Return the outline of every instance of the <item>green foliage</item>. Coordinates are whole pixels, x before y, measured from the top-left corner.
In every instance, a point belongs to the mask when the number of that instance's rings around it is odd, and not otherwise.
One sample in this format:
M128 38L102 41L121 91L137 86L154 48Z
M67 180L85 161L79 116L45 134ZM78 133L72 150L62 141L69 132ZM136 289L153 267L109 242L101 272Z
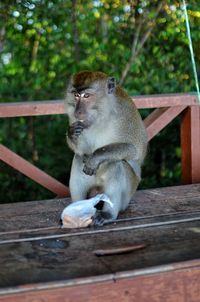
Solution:
M66 84L71 74L83 69L100 70L115 76L119 81L127 65L128 71L123 81L123 85L131 95L184 92L195 90L187 38L181 1L117 0L88 0L84 1L76 0L18 0L14 1L1 1L0 9L0 102L10 102L58 99L64 97ZM0 143L2 143L60 180L64 183L68 183L72 154L67 147L65 141L65 134L67 126L67 120L65 116L48 116L44 117L0 119ZM142 187L153 187L180 183L180 161L179 120L176 120L156 137L150 144L148 156L144 168ZM0 198L2 202L51 198L53 195L1 162L0 186ZM189 3L188 9L197 64L199 67L200 55L199 43L200 39L200 16L199 5L194 0ZM144 109L143 116L147 115L149 111Z

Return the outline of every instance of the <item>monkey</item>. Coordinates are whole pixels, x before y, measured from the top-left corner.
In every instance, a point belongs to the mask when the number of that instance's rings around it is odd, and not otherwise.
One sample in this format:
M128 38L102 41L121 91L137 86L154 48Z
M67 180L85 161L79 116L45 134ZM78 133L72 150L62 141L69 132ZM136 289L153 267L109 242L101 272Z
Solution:
M93 196L100 193L105 193L110 199L114 206L111 208L106 202L97 210L93 220L94 225L103 225L117 219L119 212L124 211L127 207L137 188L141 179L141 169L147 150L147 135L145 126L139 113L131 98L123 88L117 84L115 78L111 77L100 71L81 71L73 76L68 86L65 101L65 106L69 121L69 128L67 134L67 142L69 146L74 152L70 176L69 185L72 201L82 200Z

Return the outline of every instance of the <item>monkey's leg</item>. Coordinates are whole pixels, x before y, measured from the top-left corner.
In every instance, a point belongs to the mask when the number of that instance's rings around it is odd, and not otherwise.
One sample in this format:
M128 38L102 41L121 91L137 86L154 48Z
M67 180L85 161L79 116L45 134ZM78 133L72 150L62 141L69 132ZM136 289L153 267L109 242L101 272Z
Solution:
M73 160L72 165L70 179L69 185L71 194L72 201L76 201L85 199L87 198L87 194L90 188L94 186L95 184L95 176L90 176L86 175L83 171L83 164L82 157L75 155Z
M113 204L113 207L106 203L105 202L102 211L97 211L97 212L94 218L94 225L102 225L107 222L109 222L117 218L119 212L126 209L130 201L138 186L140 179L134 172L130 165L125 161L116 161L118 162L106 163L102 164L98 171L96 176L99 183L104 189L103 193L105 193L110 199Z

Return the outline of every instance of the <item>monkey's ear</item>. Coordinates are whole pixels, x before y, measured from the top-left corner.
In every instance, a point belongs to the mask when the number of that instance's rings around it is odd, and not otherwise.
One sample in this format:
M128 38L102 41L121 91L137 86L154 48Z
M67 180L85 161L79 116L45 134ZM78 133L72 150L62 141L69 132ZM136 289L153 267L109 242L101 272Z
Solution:
M116 85L116 81L115 78L111 77L109 77L107 81L107 84L108 94L110 94L114 93Z

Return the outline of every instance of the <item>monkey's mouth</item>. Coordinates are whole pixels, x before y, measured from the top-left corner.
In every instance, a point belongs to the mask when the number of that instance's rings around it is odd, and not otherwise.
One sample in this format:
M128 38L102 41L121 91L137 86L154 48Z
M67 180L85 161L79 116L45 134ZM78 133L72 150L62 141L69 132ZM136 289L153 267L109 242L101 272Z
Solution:
M78 119L78 123L79 122L83 124L85 128L88 128L91 124L91 122L89 120L85 119Z

